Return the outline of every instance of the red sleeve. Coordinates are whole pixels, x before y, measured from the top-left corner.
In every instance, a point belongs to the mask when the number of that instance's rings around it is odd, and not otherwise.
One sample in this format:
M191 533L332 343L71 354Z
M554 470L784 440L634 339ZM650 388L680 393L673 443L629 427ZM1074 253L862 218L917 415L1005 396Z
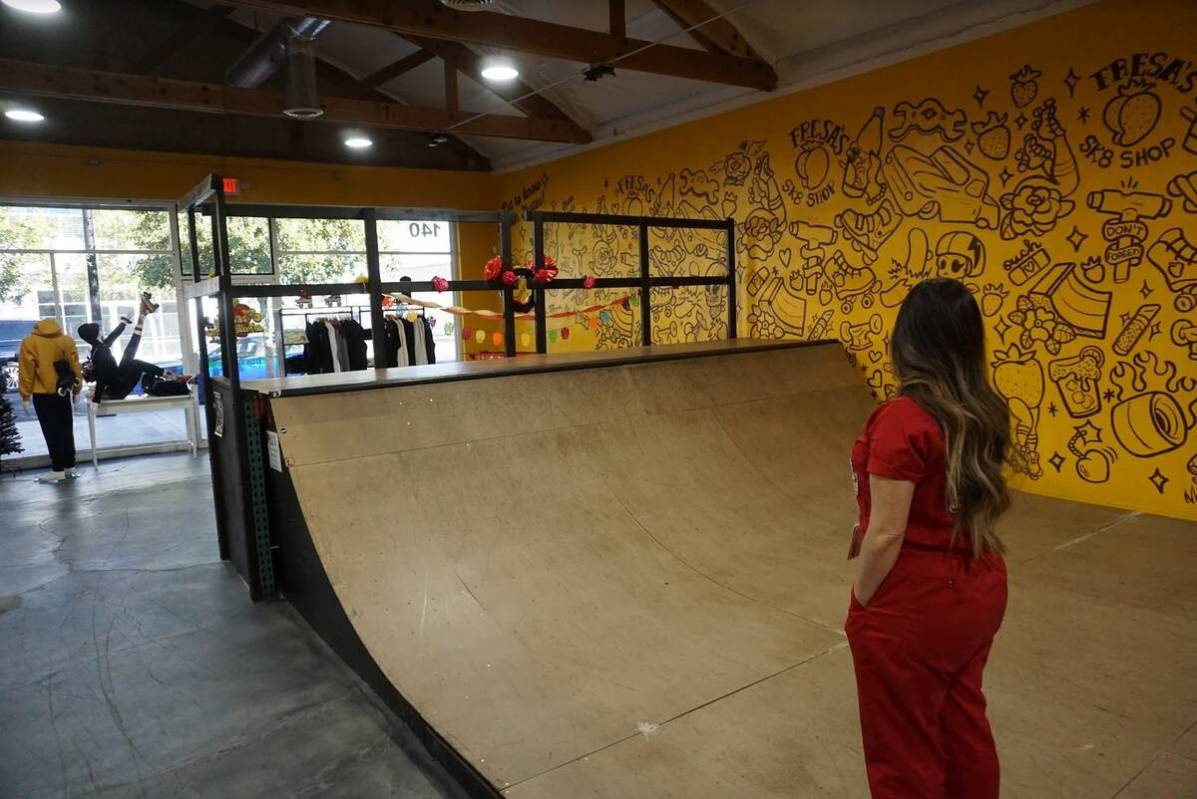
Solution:
M922 423L922 412L912 400L900 398L885 404L875 412L869 427L869 455L867 469L868 473L891 479L919 482L925 474L929 451L927 436Z

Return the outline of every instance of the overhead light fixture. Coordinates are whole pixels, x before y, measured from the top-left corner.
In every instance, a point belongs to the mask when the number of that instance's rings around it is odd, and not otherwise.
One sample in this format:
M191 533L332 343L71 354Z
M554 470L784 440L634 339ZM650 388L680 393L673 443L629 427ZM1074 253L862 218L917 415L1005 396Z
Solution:
M507 82L513 80L518 77L520 73L516 67L508 61L502 60L494 60L485 63L480 74L484 79L495 82Z
M37 14L49 14L57 12L61 10L61 3L57 0L2 0L3 4L16 10Z
M43 122L45 118L42 114L31 109L15 108L6 111L5 116L10 120L22 123L28 123L30 124Z
M430 148L436 148L450 141L449 136L448 136L442 132L437 131L429 134L429 141L427 146Z
M373 143L371 139L363 136L352 136L344 139L344 144L351 149L366 149L372 146Z

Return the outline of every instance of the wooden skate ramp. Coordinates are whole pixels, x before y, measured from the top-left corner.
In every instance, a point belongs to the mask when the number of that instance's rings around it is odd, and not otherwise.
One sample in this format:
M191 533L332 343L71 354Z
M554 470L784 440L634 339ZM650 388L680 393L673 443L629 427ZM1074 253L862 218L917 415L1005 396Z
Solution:
M629 796L865 797L851 666L842 634L851 566L843 559L854 514L847 451L874 402L837 344L758 349L742 345L700 357L274 398L272 408L287 464L317 553L355 630L392 684L448 742L498 788L518 797ZM1008 754L1025 771L1022 796L1102 796L1167 737L1197 719L1197 637L1193 586L1177 568L1140 571L1139 580L1167 578L1187 601L1167 640L1180 651L1160 656L1154 680L1173 680L1170 700L1153 687L1138 686L1134 703L1119 698L1126 674L1096 668L1087 689L1135 718L1126 736L1082 707L1073 670L1087 651L1079 644L1058 681L1035 643L1039 624L1066 638L1070 629L1029 598L1040 591L1084 614L1076 595L1092 583L1035 575L1012 603L1010 651L995 650L997 681L1009 692L1003 718L1021 737ZM1134 520L1134 514L1031 498L1010 525L1018 557L1043 565L1075 539ZM1099 769L1073 762L1095 728L1119 740ZM1141 647L1155 638L1107 612L1101 619L1113 635L1092 646L1107 656L1123 631ZM1021 663L1038 667L1041 692L1030 698L1014 678ZM1196 535L1179 522L1168 540L1196 555ZM1059 794L1036 790L1066 776L1073 783ZM1068 714L1080 716L1038 723L1040 713ZM1127 554L1114 547L1105 568ZM1068 753L1043 762L1043 751Z

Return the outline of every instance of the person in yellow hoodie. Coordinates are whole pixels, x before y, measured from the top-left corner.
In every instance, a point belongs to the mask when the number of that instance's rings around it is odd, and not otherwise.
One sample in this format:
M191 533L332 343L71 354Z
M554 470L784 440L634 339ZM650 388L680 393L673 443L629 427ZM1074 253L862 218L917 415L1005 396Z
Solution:
M19 352L19 390L27 415L31 400L50 454L52 470L38 478L41 482L59 482L66 478L75 476L75 449L73 425L73 398L82 391L83 380L76 346L72 338L64 334L54 319L44 319L36 323L33 332L22 341Z

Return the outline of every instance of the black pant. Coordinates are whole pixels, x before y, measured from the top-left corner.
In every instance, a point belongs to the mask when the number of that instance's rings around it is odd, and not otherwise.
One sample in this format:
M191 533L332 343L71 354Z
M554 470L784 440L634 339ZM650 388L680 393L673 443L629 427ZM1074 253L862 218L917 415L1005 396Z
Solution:
M139 347L141 337L141 333L135 333L131 338L123 353L119 366L119 377L104 387L103 398L112 399L124 399L136 388L146 374L156 377L160 376L165 372L162 368L154 364L139 360L135 356ZM118 330L123 328L123 322Z
M50 456L53 471L61 471L76 465L76 455L73 431L73 409L70 397L56 394L32 394L32 400Z

